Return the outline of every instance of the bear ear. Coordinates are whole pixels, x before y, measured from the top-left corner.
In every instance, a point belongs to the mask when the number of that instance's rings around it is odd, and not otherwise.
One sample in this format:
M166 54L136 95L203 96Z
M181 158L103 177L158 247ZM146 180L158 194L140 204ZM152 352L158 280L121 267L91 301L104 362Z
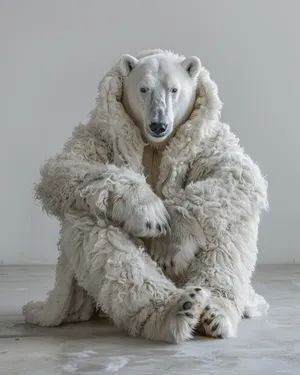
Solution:
M199 75L201 68L201 63L199 58L195 56L193 56L186 58L182 63L183 68L184 68L190 76L191 78L195 78Z
M126 77L126 76L130 75L129 74L134 68L138 62L138 60L134 57L128 54L121 56L120 61L119 59L119 64L122 75Z

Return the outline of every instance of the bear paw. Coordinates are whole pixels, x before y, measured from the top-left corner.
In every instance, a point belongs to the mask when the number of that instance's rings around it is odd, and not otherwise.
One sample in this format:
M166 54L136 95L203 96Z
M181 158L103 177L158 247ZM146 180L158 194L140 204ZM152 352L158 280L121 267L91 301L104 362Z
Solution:
M170 221L168 213L161 199L145 184L141 184L129 189L120 196L113 197L113 207L112 218L120 223L126 231L138 237L156 237L166 235L170 230Z
M218 338L228 338L236 336L237 322L235 325L234 320L235 320L233 316L229 316L231 314L221 307L214 305L207 305L204 310L201 316L200 321L200 330L207 336Z
M199 287L190 286L186 288L184 292L178 301L177 308L178 308L177 315L183 317L192 325L197 323L200 315L204 308L207 295L206 291ZM202 305L202 310L201 308Z

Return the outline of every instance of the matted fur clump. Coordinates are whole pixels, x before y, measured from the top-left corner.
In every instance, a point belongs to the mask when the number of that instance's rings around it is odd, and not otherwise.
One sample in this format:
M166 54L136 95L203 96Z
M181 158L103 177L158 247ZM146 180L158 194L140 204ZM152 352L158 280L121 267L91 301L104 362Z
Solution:
M178 343L191 337L196 328L214 338L235 336L241 317L260 315L268 310L268 305L263 297L256 294L251 285L251 277L256 263L258 226L261 211L267 208L267 185L258 168L240 146L238 140L228 126L220 121L221 106L216 85L202 66L197 77L196 97L191 114L187 121L180 125L165 147L160 149L159 170L156 183L151 187L147 182L143 157L146 145L140 129L125 110L123 104L123 85L126 78L118 62L101 81L95 107L88 123L77 126L61 152L47 161L41 171L41 180L36 186L36 196L47 213L56 216L61 222L59 249L55 286L44 302L29 302L23 309L26 321L45 326L54 326L62 323L88 320L97 311L101 310L111 318L115 324L132 335ZM147 56L168 56L175 61L182 62L186 58L167 51L154 50L144 52L136 57L140 61Z

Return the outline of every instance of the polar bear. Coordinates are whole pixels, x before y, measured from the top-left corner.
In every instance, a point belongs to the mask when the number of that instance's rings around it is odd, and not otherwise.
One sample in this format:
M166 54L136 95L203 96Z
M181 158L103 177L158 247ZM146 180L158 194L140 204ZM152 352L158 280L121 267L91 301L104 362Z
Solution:
M115 324L132 335L175 343L179 343L192 337L196 329L207 336L224 338L235 336L242 316L250 317L266 313L268 305L264 298L256 294L251 285L251 277L256 263L258 227L261 211L267 208L267 185L258 167L244 151L229 126L220 122L221 104L216 86L196 56L186 57L168 51L152 50L143 52L136 57L125 54L100 82L98 97L88 123L78 125L60 153L47 161L41 171L41 180L36 186L36 195L46 212L57 217L61 223L60 254L57 265L55 287L44 302L30 302L22 308L26 321L46 326L56 325L67 322L88 320L99 307Z

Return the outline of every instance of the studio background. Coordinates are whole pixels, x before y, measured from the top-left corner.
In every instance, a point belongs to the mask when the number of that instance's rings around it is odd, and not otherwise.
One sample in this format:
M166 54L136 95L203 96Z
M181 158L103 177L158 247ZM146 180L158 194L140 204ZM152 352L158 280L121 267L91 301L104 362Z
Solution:
M299 205L300 117L299 91L300 73L299 24L300 2L296 0L254 0L250 1L230 0L185 0L184 10L180 0L122 1L77 0L51 1L26 0L0 0L0 98L1 132L0 163L1 173L0 196L1 201L0 224L0 264L54 264L56 260L56 245L59 227L57 221L46 216L33 200L32 184L39 179L39 169L47 157L54 155L59 150L78 122L86 120L88 113L94 104L98 82L123 53L135 53L146 48L167 48L186 55L197 55L218 85L220 97L224 104L222 119L231 125L245 149L260 166L269 183L270 212L262 217L259 241L259 263L299 263Z

